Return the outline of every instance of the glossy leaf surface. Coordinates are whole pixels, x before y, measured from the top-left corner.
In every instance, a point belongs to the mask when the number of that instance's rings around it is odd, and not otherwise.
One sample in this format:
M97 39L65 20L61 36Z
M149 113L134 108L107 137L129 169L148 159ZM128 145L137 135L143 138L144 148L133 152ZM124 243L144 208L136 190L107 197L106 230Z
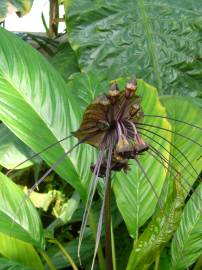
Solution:
M188 202L184 210L180 224L175 236L172 242L172 253L171 251L172 259L172 269L180 270L184 269L193 264L196 260L202 253L202 209L201 205L202 191L202 184L196 189L197 195L196 192Z
M0 234L0 254L9 259L19 263L19 265L20 263L22 268L16 268L18 267L17 263L13 263L13 269L24 269L40 270L44 270L44 269L43 265L39 256L31 244L26 243L22 241L6 235L1 233ZM1 266L0 264L0 268L1 270Z
M30 201L30 200L26 199L25 195L21 189L7 177L1 173L0 174L0 232L19 239L32 244L40 248L44 248L44 238L43 231L40 219L36 210Z
M68 94L66 85L61 76L54 69L40 54L14 35L0 28L0 56L1 60L0 65L0 119L24 142L37 153L50 145L55 143L60 139L67 137L73 131L71 128L72 117L70 113ZM77 169L70 159L66 158L56 169L60 176L69 182L75 188L82 193L83 191ZM51 165L62 156L69 145L65 141L61 144L58 144L41 155L46 162Z
M190 189L190 187L187 183L191 184L195 181L197 176L184 157L171 145L171 155L169 161L171 165L169 167L170 172L167 172L165 183L167 187L173 183L174 187L173 196L169 191L167 201L164 207L164 214L160 209L151 222L140 237L135 245L130 257L127 270L135 268L141 269L143 262L149 266L154 261L156 257L169 240L177 227L181 217L181 209L185 197ZM166 96L160 98L161 101L166 108L168 117L173 117L177 119L200 126L201 122L200 115L200 108L193 103L193 99L178 97ZM173 133L171 143L185 154L199 173L201 168L199 158L201 151L200 147ZM189 134L189 130L192 129L192 139L200 143L201 139L201 129L193 128L188 125L173 121L170 121L172 127L172 131L175 131L185 135ZM163 202L167 195L167 188L163 187L161 198ZM159 133L167 139L167 131L162 131ZM145 117L149 124L151 117ZM178 248L179 242L176 240L176 251ZM157 144L151 141L151 144L156 147ZM155 140L159 142L157 135ZM155 131L158 129L151 129L151 130ZM186 167L184 169L181 164ZM168 166L165 162L165 166L168 167ZM180 173L178 174L175 170L176 170ZM197 196L192 199L195 200Z
M68 1L66 12L67 24L69 40L78 57L80 66L83 71L87 71L95 69L105 74L107 78L114 79L120 76L135 74L158 88L160 93L166 93L189 94L196 95L201 93L201 60L202 55L201 40L201 27L202 19L201 15L202 7L200 1L196 0L191 1L171 0L166 1L162 0L157 0L153 1L149 0L131 0L127 1L121 0L110 1L106 0L96 1L90 0L76 1Z
M0 164L4 167L8 169L11 169L19 164L34 154L29 147L28 147L13 134L5 125L1 123L0 126ZM18 167L18 169L29 167L29 166L33 165L33 161L29 161L25 163ZM35 159L35 161L39 161L39 157L38 159Z
M172 153L177 159L172 158L171 164L178 170L181 176L181 181L184 187L183 189L186 196L190 189L190 184L193 184L202 169L200 157L201 156L202 134L201 127L202 129L202 124L201 119L202 109L199 104L195 104L195 99L190 97L163 96L162 96L160 100L166 109L168 117L175 118L181 120L199 127L200 129L181 123L173 121L170 121L173 131L179 134L172 134ZM164 136L168 133L166 131L162 132ZM182 133L182 136L177 135ZM186 135L186 138L181 137Z

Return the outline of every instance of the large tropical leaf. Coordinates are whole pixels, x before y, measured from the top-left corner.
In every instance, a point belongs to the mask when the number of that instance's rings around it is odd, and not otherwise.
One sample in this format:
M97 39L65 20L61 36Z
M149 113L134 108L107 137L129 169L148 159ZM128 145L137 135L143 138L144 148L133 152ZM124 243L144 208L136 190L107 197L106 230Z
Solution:
M163 211L159 208L158 212L154 215L152 220L145 229L139 238L134 244L133 248L128 261L127 270L132 270L134 269L139 270L143 268L143 265L145 270L150 268L149 267L160 253L162 249L171 238L178 225L181 216L182 208L184 203L184 199L181 186L179 184L173 185L173 183L168 181L168 176L166 179L166 190L165 187L160 198L167 197L164 207Z
M134 238L138 238L138 229L153 213L157 203L157 199L153 189L154 188L157 194L160 194L166 176L166 172L162 166L146 152L139 159L153 186L153 188L144 175L144 174L134 161L130 160L131 170L126 176L123 172L116 174L113 186L117 202L118 207L126 223L130 235ZM156 89L145 83L139 79L138 84L137 93L141 96L143 111L147 114L159 114L163 116L166 116L165 110L159 101L157 91ZM150 123L169 130L171 125L164 119L157 119L150 119ZM169 151L170 147L169 143L158 137L158 142L160 143ZM159 146L157 146L158 150L169 159L168 152ZM140 132L146 133L153 138L156 136L140 129ZM171 133L168 132L167 139L171 140ZM147 142L149 138L144 137ZM160 129L157 133L161 134ZM148 119L144 119L145 122Z
M68 96L66 85L62 78L57 72L40 54L14 35L0 28L0 56L1 60L0 65L0 119L24 142L36 152L40 151L46 147L69 135L73 131L72 124L75 119L72 111L72 104ZM74 187L81 193L84 191L80 182L78 163L73 162L67 157L60 165L58 165L56 171ZM42 158L49 164L53 164L56 160L64 154L64 150L70 145L64 142L55 146L42 154Z
M29 147L28 147L13 134L2 122L0 125L0 164L4 167L8 169L11 169L19 164L34 154ZM27 162L18 167L18 169L25 168L32 165L33 163L31 160ZM35 160L36 161L40 159Z
M43 231L40 219L36 210L30 201L25 199L25 195L21 189L7 177L0 173L0 232L8 235L22 240L32 244L43 249L44 245L44 238Z
M82 70L87 71L94 69L106 74L107 78L114 79L120 76L135 74L158 88L160 93L168 93L189 94L195 95L201 93L201 69L202 65L201 61L202 53L201 41L202 7L200 1L196 0L189 1L173 0L139 0L131 0L127 1L121 0L116 0L112 1L104 0L97 1L91 0L77 0L73 1L68 1L66 8L66 14L69 42L77 54L80 66Z
M196 179L197 175L196 172L200 173L201 168L199 159L201 152L201 147L176 134L172 134L172 138L171 143L185 154L196 169L195 173L187 161L178 150L171 145L171 155L169 161L171 165L167 174L165 182L166 183L175 182L176 188L176 192L172 196L168 194L167 202L164 207L167 213L162 213L161 209L156 215L135 244L134 249L132 250L128 264L127 270L136 268L141 269L143 262L149 266L155 259L158 254L169 240L176 229L180 219L180 214L181 212L180 207L182 207L184 199L191 187L187 184L192 184ZM201 126L201 109L193 103L193 99L179 97L165 96L160 99L166 108L168 116L196 125ZM189 132L191 128L192 131L192 139L199 143L201 142L201 130L179 122L171 121L172 131L180 133L186 136ZM163 131L159 132L158 129L151 129L151 130L156 131L167 139L167 132ZM166 190L164 186L161 198L162 202L166 196ZM145 122L149 124L151 117L144 117L146 118ZM159 145L150 140L151 145L155 146ZM178 241L176 241L176 249L178 249ZM154 139L159 143L158 136ZM179 174L174 170L176 169L179 173ZM168 166L165 162L166 168ZM192 199L195 200L197 196ZM201 194L197 192L198 195Z
M14 13L14 12L18 12L18 15L23 16L21 15L25 15L28 11L29 12L32 6L33 0L11 0L13 1L5 0L1 0L0 3L0 21L8 15Z
M187 195L190 190L190 186L196 179L200 173L202 169L200 157L201 156L202 134L201 127L202 129L202 123L201 119L202 111L201 107L195 103L195 99L190 97L163 96L160 99L162 103L165 107L167 112L168 117L174 118L186 122L187 124L171 121L172 129L176 134L172 134L172 141L173 145L171 147L172 155L176 157L171 159L172 167L172 172L174 167L179 171L181 178L181 182L183 186L184 194ZM187 125L192 124L200 128L196 128L189 125ZM165 136L168 132L162 132ZM149 116L146 121L149 122ZM155 131L158 129L153 129L151 130ZM186 138L182 137L182 136L186 136ZM181 136L177 135L182 134Z
M43 270L44 268L42 264L41 260L37 253L31 244L22 241L6 235L1 233L0 234L0 254L9 259L16 262L17 263L11 262L11 266L13 263L13 269L23 269L28 269L37 270ZM23 268L16 268L18 267L17 262L22 264L21 267ZM0 268L1 270L1 266L0 264Z
M172 270L182 270L186 268L195 262L198 257L202 254L202 208L201 204L202 192L202 183L196 190L197 194L195 193L189 201L186 206L184 210L180 225L172 242Z

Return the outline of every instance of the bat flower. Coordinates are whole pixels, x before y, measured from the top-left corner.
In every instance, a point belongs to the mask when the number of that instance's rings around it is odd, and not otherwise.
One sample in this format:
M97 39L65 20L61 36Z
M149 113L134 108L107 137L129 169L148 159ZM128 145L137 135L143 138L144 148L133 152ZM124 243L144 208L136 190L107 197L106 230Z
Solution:
M80 248L90 209L95 192L99 177L105 177L105 191L99 219L94 256L92 266L93 267L101 235L101 230L103 217L106 201L107 190L111 189L110 178L111 171L119 171L123 170L126 174L129 169L128 159L135 159L137 162L137 156L149 149L148 143L143 140L138 132L137 125L139 123L143 120L144 114L141 108L140 103L141 99L136 94L137 87L136 80L133 79L126 85L124 90L119 91L117 84L113 83L110 89L106 94L99 96L89 105L84 113L83 119L79 129L73 135L78 138L79 141L83 141L95 147L100 151L98 157L96 164L91 166L91 170L93 171L93 177L90 182L87 201L84 213L80 234L78 250L78 256L80 253Z
M110 89L106 94L99 96L89 105L84 113L83 120L79 129L73 134L81 141L88 137L89 138L85 142L95 147L100 150L104 148L106 150L112 149L112 154L110 167L110 171L120 171L122 168L126 173L128 169L128 159L135 159L137 155L149 149L149 146L140 136L137 129L136 124L142 120L144 115L140 105L141 98L135 94L137 88L135 80L131 80L126 86L123 91L119 91L116 83L113 83ZM102 177L106 176L107 164L107 160L103 159L100 167L99 176ZM94 170L96 166L92 166L91 169Z
M156 144L163 148L177 163L187 173L193 177L193 175L187 167L178 156L181 156L198 178L198 172L194 167L188 157L172 142L154 131L150 130L152 128L171 133L187 141L191 141L195 145L202 147L201 142L193 139L179 132L175 131L151 123L154 122L143 122L143 118L152 119L158 118L170 120L176 123L185 125L193 130L201 132L202 128L194 124L185 122L185 121L166 116L148 114L144 114L141 108L141 99L136 93L137 89L136 80L134 79L127 83L124 90L120 91L116 83L112 84L110 90L106 93L96 98L86 109L79 129L68 136L50 145L19 164L7 172L7 175L22 164L46 151L57 144L74 136L78 139L78 142L65 152L44 174L31 188L27 195L29 196L34 189L45 180L45 179L65 158L69 154L81 144L85 143L89 144L98 149L98 157L96 163L90 167L93 173L89 186L83 218L79 236L78 253L79 259L81 245L96 188L100 177L104 179L104 193L99 218L94 253L91 270L93 269L98 247L100 241L104 212L106 217L106 259L112 258L109 236L110 234L110 203L111 177L111 173L123 170L126 174L130 168L129 160L134 160L152 189L158 201L159 206L163 209L161 200L158 195L152 183L138 158L138 156L146 152L171 174L181 187L187 192L187 188L200 197L189 182L176 168L155 146ZM156 136L167 143L179 154L177 155L169 152L159 141L155 139ZM113 269L110 259L108 261L109 269ZM140 136L143 135L149 140L149 144ZM177 174L184 182L182 184L176 176ZM200 184L201 179L196 178ZM150 135L155 135L154 138Z

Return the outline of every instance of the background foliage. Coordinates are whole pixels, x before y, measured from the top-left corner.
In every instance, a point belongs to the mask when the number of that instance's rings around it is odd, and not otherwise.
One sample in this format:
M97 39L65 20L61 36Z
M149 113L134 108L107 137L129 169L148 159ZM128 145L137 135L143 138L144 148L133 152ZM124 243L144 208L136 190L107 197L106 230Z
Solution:
M77 256L78 232L81 222L88 184L91 176L90 166L95 160L98 154L91 146L81 145L59 165L40 188L31 198L32 202L24 196L20 186L31 187L40 176L60 157L75 144L76 140L72 138L57 145L41 154L39 158L24 163L11 176L12 180L5 176L6 170L14 167L26 158L65 137L78 128L85 108L95 97L109 88L109 80L116 79L122 89L129 76L135 74L156 87L153 87L142 80L138 79L138 93L142 99L144 113L172 117L201 127L201 65L202 49L200 44L201 22L201 7L198 1L126 1L119 0L109 1L76 0L63 2L66 12L67 33L68 41L59 42L55 53L48 60L24 41L0 27L0 121L0 154L1 173L0 177L0 269L64 269L71 268L68 254L79 265ZM164 205L165 211L160 209L152 188L138 168L131 164L131 170L128 174L118 173L113 176L113 186L112 215L117 269L186 269L190 266L196 270L201 268L201 226L202 222L201 207L201 185L195 184L196 192L189 200L190 184L194 183L201 171L201 147L169 131L181 133L202 144L201 130L164 119L149 119L145 117L144 123L168 129L168 131L148 127L149 132L143 131L146 140L151 143L168 159L171 166L180 171L179 179L175 171L170 173L149 155L140 156L140 160ZM90 268L94 246L93 240L102 197L102 184L100 183L82 245L81 257L86 269ZM96 268L105 269L102 259L103 254L100 249ZM18 9L25 8L24 1L18 1ZM177 149L186 154L192 165L181 155ZM49 36L51 45L58 38ZM51 243L55 238L60 242ZM0 5L6 5L6 0ZM38 214L35 207L39 208ZM157 136L150 132L156 132Z

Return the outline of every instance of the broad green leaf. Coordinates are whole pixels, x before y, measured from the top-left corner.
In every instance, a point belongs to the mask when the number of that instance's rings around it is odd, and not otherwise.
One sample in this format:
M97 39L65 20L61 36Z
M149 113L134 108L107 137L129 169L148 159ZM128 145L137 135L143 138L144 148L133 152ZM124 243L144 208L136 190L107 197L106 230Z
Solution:
M8 169L11 169L33 155L34 154L29 147L28 147L13 134L5 125L1 123L0 126L0 164L4 167ZM25 163L24 163L20 166L17 168L20 169L25 168L30 166L33 165L33 161L29 161ZM36 160L35 158L35 161L39 160L39 158Z
M36 152L38 152L70 134L73 131L72 126L72 122L74 122L73 114L71 113L72 105L68 95L66 85L62 78L52 66L35 50L14 35L0 28L0 56L1 60L0 65L0 119L24 142L32 149ZM72 161L67 157L64 161L57 166L56 170L60 176L66 180L83 195L84 191L80 181L78 163ZM69 149L69 144L64 141L40 155L47 163L51 165L63 155L65 150ZM70 142L71 146L76 140Z
M165 247L166 243L169 241L177 227L181 216L182 208L184 203L184 199L182 191L182 187L178 184L176 186L172 184L172 182L169 183L169 176L166 179L166 188L164 187L161 195L162 201L165 196L167 196L167 199L164 205L164 209L159 209L154 215L152 220L145 229L137 241L134 242L134 245L128 261L127 270L134 270L132 269L140 270L144 267L145 270L149 268L151 264L155 261L156 257L160 255L161 250Z
M146 152L142 155L138 157L145 171L153 186L153 188L149 182L145 177L143 172L139 169L137 164L132 159L129 163L131 168L127 175L122 172L116 174L113 184L113 187L117 201L117 205L127 226L130 235L134 238L138 239L138 228L145 223L148 218L153 214L157 203L157 199L153 189L154 188L157 194L160 195L166 176L166 170L148 153ZM147 114L159 114L163 116L166 116L165 110L159 101L156 89L140 80L138 82L137 94L141 95L143 111ZM168 129L170 129L170 125L167 120L153 118L150 122L151 124ZM158 142L160 143L169 151L170 147L169 143L160 138L157 137ZM168 152L159 146L157 148L168 160L169 158ZM139 129L139 132L145 133L152 138L156 137L155 135L143 130ZM171 138L171 133L167 132L166 136L169 141ZM150 130L150 128L141 125L140 127ZM160 130L156 130L158 134L162 134ZM145 137L145 141L149 141L147 137ZM147 120L145 117L144 122Z
M32 270L32 268L22 265L22 264L15 261L9 259L3 258L0 257L0 270Z
M56 53L53 57L50 58L50 62L54 67L54 68L58 70L63 77L65 81L66 80L67 80L69 76L80 71L79 67L78 66L77 59L75 53L68 42L64 42L66 43L61 44L58 49Z
M196 191L189 200L184 210L180 224L173 239L171 248L172 262L172 270L183 270L187 268L194 263L197 259L202 253L202 208L201 204L202 192L202 184L200 184L196 190Z
M1 20L6 17L6 16L11 14L17 11L20 16L24 15L29 12L32 6L33 2L33 0L11 0L13 1L5 0L1 0L0 3L0 20Z
M143 262L149 266L153 262L160 251L169 240L176 229L177 224L179 223L181 210L179 209L183 204L184 197L190 189L186 182L192 184L195 180L197 176L195 175L191 176L186 170L187 170L193 173L184 157L171 145L171 155L169 161L172 167L170 167L171 173L167 172L165 183L175 183L177 186L177 196L169 196L165 206L166 214L162 215L162 212L156 214L151 222L135 244L133 251L131 253L128 265L128 270L134 267L141 269ZM169 117L175 118L186 122L200 126L201 125L200 108L193 103L193 99L187 98L166 96L160 98L167 111ZM193 165L199 173L201 169L199 158L201 151L200 146L194 144L176 134L172 134L172 138L171 142L174 146L179 147L180 150L187 155ZM186 135L189 134L190 128L192 131L192 139L200 143L201 139L201 130L189 126L175 121L170 121L173 131ZM161 198L163 201L166 196L166 189L163 187ZM159 132L157 133L167 138L167 132ZM152 117L145 117L147 124ZM156 143L150 141L151 145L156 147ZM179 170L179 176L177 173L174 169ZM175 159L177 158L181 163L181 164ZM182 168L182 163L186 168ZM192 148L192 152L188 150ZM166 168L169 165L165 164ZM158 137L156 137L158 143ZM186 193L184 189L184 188L186 188Z
M19 239L32 244L40 248L44 248L44 238L42 225L40 219L36 210L30 201L30 200L26 199L25 195L21 189L7 177L0 172L0 232Z
M123 0L116 0L112 1L104 0L97 1L91 0L77 0L68 2L66 9L66 18L69 40L78 57L80 67L82 71L87 71L96 69L105 74L107 78L114 79L121 76L135 74L139 77L156 86L160 93L165 93L190 94L195 96L201 93L201 72L202 64L201 60L202 54L201 40L202 8L201 2L197 0L187 0L183 1L179 0L139 0L128 0L127 2Z
M173 167L177 169L181 176L181 180L183 187L183 189L186 196L190 190L190 186L196 179L200 173L202 168L200 159L201 153L202 137L202 133L201 129L195 128L186 124L181 123L173 121L170 121L172 126L172 130L177 133L177 134L172 134L172 142L174 146L171 146L173 156L178 159L176 161L173 157L171 161L172 165L172 170L173 172ZM202 112L202 108L195 103L195 99L190 97L184 97L164 96L160 98L160 100L166 109L168 117L169 117L184 121L202 128L202 123L201 118ZM188 139L182 137L178 135L178 134L182 134L184 136L188 137ZM166 135L167 132L161 132ZM146 119L149 121L150 116ZM195 142L190 141L189 138Z
M17 262L22 264L23 265L21 269L29 267L28 269L37 270L44 270L41 260L39 256L31 244L22 241L6 235L1 233L0 234L0 254L9 259ZM0 264L0 268L1 270L1 266Z

